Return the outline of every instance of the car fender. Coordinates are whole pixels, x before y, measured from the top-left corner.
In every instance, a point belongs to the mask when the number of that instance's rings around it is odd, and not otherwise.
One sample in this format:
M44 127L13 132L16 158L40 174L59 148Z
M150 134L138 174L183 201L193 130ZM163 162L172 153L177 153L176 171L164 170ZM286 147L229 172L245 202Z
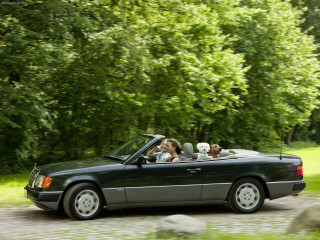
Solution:
M81 182L92 182L99 186L100 190L101 188L97 180L94 176L90 175L81 175L79 176L74 176L70 178L68 178L64 181L63 186L65 189L69 187L71 185L69 184L74 185L74 183Z

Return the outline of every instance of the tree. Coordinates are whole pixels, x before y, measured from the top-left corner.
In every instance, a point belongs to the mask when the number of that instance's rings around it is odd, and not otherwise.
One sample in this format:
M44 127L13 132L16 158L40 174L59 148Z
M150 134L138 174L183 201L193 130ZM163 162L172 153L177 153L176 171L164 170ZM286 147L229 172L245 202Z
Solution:
M293 6L303 10L303 17L304 21L300 25L303 31L308 34L314 37L317 44L316 52L318 55L319 60L319 56L320 50L319 52L320 34L320 25L319 21L320 15L320 10L319 1L315 0L308 1L302 0L291 0ZM320 141L320 119L319 114L320 116L319 104L316 109L313 110L312 115L308 120L306 124L302 126L295 131L295 134L292 134L294 139L298 138L299 135L304 135L300 137L304 140L309 139L316 141L318 144ZM300 132L304 130L302 129L307 129L310 134L304 134Z
M245 66L250 68L246 73L249 87L248 94L240 98L245 104L238 109L239 114L233 132L238 138L235 142L242 146L257 147L262 144L275 140L280 137L280 129L287 131L304 121L305 117L309 116L317 104L318 89L319 81L318 75L319 67L315 52L316 48L311 37L303 33L300 28L302 12L294 8L287 2L274 0L262 1L245 1L216 1L210 6L218 11L226 9L221 15L223 33L234 39L232 47L236 53L243 53L245 57Z
M3 173L21 170L35 161L39 164L55 161L72 159L84 156L89 148L98 156L134 135L145 132L162 134L179 139L182 143L186 141L195 142L201 141L220 142L226 147L231 144L253 147L279 138L281 125L287 132L308 117L316 105L319 65L314 53L315 49L312 38L300 31L301 17L302 12L279 0L254 1L208 0L164 0L152 1L132 0L54 1L25 1L21 4L0 4L0 109L0 156L4 161Z

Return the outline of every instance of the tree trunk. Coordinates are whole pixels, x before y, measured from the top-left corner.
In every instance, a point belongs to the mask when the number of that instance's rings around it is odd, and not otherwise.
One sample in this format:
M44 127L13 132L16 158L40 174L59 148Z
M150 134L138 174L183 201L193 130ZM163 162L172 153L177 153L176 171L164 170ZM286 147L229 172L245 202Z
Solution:
M288 145L291 144L293 134L296 126L293 126L289 132L287 138L287 142L286 142Z

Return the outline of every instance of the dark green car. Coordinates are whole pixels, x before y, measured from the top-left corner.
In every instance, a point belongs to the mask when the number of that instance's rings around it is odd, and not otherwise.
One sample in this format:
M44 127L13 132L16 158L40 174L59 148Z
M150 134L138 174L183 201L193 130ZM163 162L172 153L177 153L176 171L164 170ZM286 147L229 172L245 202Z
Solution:
M154 158L146 157L147 152L161 142L164 136L160 135L149 135L145 134L133 139L108 155L103 157L84 161L76 161L52 164L34 168L31 173L28 185L25 188L25 196L31 200L39 208L55 210L63 208L67 215L74 219L83 220L92 219L99 215L105 206L109 210L124 208L154 206L192 205L209 204L222 204L226 202L235 212L250 213L257 211L263 204L265 198L273 199L296 194L302 191L306 185L303 180L302 161L300 157L288 155L264 155L257 152L246 150L224 150L225 155L221 154L219 158L203 160L196 160L192 150L182 154L191 156L180 162L156 163Z

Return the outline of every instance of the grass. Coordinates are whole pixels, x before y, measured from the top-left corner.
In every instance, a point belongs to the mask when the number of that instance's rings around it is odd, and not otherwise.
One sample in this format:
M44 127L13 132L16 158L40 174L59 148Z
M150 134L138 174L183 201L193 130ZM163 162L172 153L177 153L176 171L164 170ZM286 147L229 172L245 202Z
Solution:
M301 157L303 161L304 176L304 180L305 180L307 184L305 190L320 193L320 146L310 146L312 147L294 148L291 147L283 149L285 153L293 154Z
M28 199L24 197L24 189L23 189L27 184L30 173L24 173L22 174L15 174L3 176L0 176L0 207L6 207L23 206L32 205L31 201Z

